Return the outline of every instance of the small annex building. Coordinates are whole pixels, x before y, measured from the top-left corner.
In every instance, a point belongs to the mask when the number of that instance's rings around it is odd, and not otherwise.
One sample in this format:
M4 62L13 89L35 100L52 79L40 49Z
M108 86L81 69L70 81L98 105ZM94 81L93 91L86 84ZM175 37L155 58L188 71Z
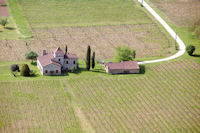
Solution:
M78 57L74 54L70 54L68 53L64 54L64 53L60 47L58 47L55 51L48 53L46 53L46 50L43 50L42 52L42 56L39 56L37 59L37 66L40 71L42 75L60 75L63 69L64 70L68 70L75 69L75 71L78 67Z
M129 74L140 73L140 68L138 64L138 62L134 61L122 61L124 62L112 63L106 63L105 66L106 72L112 74Z

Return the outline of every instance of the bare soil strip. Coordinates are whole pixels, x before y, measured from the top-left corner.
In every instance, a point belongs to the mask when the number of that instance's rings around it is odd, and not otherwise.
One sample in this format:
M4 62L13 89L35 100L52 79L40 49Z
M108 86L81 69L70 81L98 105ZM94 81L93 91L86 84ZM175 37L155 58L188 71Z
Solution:
M8 11L8 7L6 6L0 6L0 17L3 17L10 16L9 12Z
M10 16L8 9L8 7L6 5L6 1L4 0L0 0L0 18L2 16L3 17ZM3 5L5 6L2 6Z
M86 132L95 133L95 131L90 124L87 119L86 119L84 114L79 107L75 107L74 110L76 114L77 117L79 118L80 124L83 130L85 129Z

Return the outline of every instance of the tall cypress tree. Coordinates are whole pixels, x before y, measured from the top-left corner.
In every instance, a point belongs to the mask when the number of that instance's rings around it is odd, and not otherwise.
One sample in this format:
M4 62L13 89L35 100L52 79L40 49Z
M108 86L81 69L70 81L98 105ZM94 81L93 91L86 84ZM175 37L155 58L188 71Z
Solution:
M92 67L94 70L95 64L95 52L93 52L92 59Z
M67 46L66 44L65 53L66 55L68 50Z
M91 49L89 45L88 45L87 49L86 62L86 67L89 72L90 69L90 63Z

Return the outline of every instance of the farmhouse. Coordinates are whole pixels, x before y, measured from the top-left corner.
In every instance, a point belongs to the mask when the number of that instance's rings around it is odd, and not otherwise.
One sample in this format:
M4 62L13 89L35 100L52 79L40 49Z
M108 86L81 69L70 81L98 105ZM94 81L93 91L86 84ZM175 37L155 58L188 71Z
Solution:
M56 50L50 53L46 53L46 50L43 50L42 55L37 58L37 66L40 71L42 75L60 75L62 70L68 70L75 69L75 71L78 67L78 59L76 55L74 54L70 54L68 53L64 54L64 53L60 47L59 46Z
M116 74L121 74L125 73L123 74L135 73L139 73L140 71L140 69L138 63L135 61L123 61L125 62L113 63L107 63L105 64L105 68L107 73Z

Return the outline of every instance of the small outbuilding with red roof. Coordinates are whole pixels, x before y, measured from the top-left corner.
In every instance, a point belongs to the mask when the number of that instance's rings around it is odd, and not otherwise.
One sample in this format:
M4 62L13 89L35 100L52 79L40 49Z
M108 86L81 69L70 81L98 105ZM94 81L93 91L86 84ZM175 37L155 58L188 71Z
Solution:
M127 74L140 73L140 68L138 64L138 62L134 61L122 61L124 62L110 63L106 63L105 66L106 72L112 74Z

